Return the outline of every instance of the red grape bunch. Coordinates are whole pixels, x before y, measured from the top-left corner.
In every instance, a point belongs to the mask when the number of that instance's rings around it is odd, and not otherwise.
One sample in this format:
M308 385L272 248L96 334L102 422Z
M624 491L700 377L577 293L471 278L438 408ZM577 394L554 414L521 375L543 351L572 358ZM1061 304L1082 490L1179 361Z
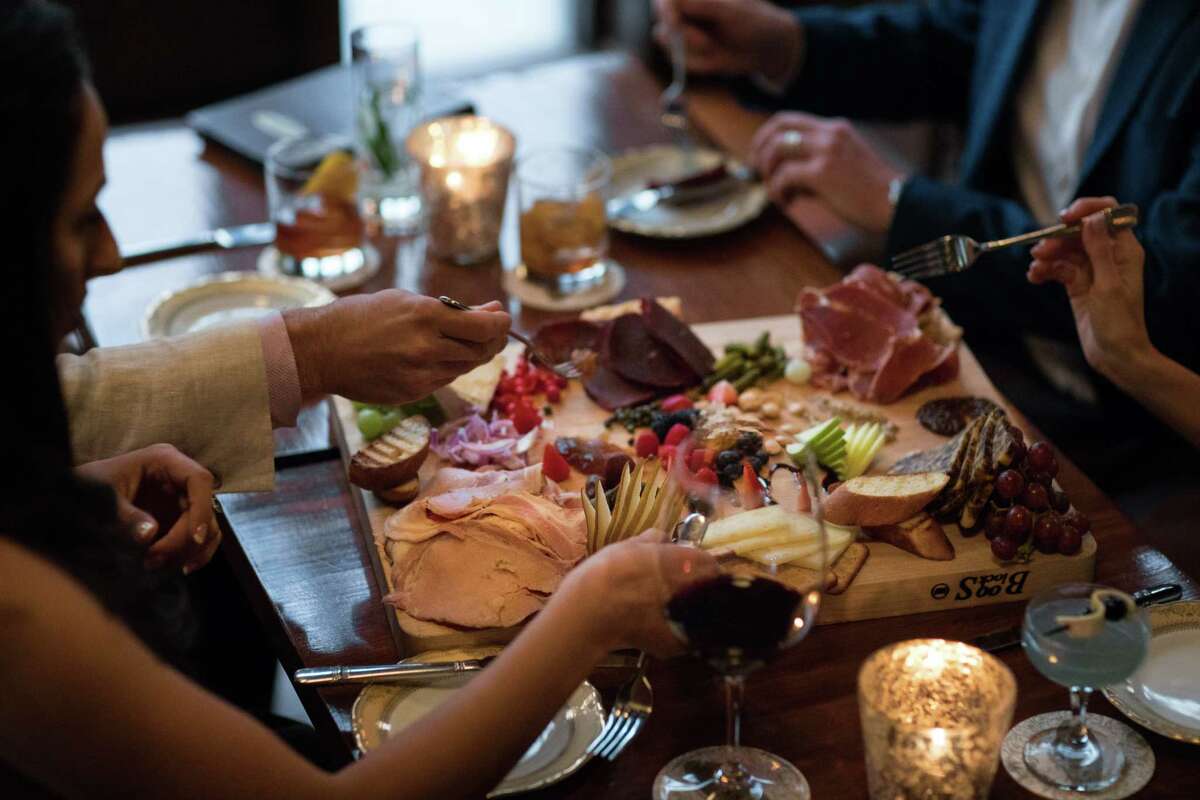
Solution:
M1009 427L1013 437L1018 443L1012 464L997 476L984 522L985 533L995 557L1001 561L1027 559L1033 550L1046 554L1074 555L1080 551L1083 536L1090 531L1090 520L1072 506L1065 492L1053 485L1058 471L1057 459L1051 446L1043 441L1035 442L1026 449L1022 432L1017 427Z

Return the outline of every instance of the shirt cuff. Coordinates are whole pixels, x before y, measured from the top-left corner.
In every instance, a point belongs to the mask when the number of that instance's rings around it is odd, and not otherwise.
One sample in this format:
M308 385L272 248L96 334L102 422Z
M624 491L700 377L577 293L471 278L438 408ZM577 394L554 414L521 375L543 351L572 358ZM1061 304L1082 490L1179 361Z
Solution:
M263 354L268 387L269 405L272 426L276 428L295 426L302 400L298 371L292 346L281 313L274 312L259 320L258 328Z

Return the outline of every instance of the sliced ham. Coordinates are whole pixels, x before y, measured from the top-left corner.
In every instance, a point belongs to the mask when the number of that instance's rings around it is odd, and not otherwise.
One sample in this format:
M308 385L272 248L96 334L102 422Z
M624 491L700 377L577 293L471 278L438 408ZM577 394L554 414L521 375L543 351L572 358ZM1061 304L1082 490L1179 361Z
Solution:
M465 628L510 627L538 611L569 569L584 556L586 532L582 510L578 503L563 506L557 485L543 479L539 466L513 471L472 472L453 468L439 469L428 489L438 493L425 495L389 517L383 531L388 554L393 558L391 573L394 591L384 599L416 619Z

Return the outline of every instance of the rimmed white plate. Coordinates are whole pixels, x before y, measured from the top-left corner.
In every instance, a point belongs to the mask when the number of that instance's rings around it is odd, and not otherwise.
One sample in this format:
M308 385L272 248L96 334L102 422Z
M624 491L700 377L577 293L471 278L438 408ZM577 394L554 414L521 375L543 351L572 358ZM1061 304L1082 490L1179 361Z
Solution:
M183 289L166 291L150 304L142 320L142 334L145 339L164 337L204 330L238 321L257 318L271 312L300 307L320 306L334 301L337 297L328 289L306 279L282 276L269 276L246 272L225 272L210 277Z
M1152 633L1148 654L1140 668L1122 684L1105 688L1103 693L1111 703L1131 720L1163 736L1200 745L1200 601L1185 601L1149 608L1148 618Z
M677 206L661 204L648 211L610 219L609 226L620 231L658 238L692 238L709 236L733 230L756 218L768 204L766 189L760 183L747 183L730 192L706 201ZM714 167L728 157L714 150L696 149L693 164L686 163L684 153L678 146L665 144L627 150L614 157L610 197L624 196L646 188L648 182L678 180L686 175Z
M598 691L586 680L577 689L509 773L487 797L498 797L530 791L556 783L571 775L592 757L587 748L601 732L604 722L604 714ZM380 746L389 736L413 723L445 701L474 676L458 675L441 680L418 684L370 684L360 693L352 708L352 727L358 748L364 753ZM424 661L432 660L427 655L419 658Z

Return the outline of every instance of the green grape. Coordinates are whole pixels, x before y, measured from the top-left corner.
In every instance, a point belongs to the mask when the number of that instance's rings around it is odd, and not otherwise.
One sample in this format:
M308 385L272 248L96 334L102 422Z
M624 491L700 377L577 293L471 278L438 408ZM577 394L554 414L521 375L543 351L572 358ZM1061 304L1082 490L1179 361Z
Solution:
M372 440L380 435L384 432L384 416L375 408L368 407L360 410L357 415L357 425L364 438L368 440Z
M397 426L407 415L401 408L391 408L383 412L382 417L382 424L381 433L388 431Z

